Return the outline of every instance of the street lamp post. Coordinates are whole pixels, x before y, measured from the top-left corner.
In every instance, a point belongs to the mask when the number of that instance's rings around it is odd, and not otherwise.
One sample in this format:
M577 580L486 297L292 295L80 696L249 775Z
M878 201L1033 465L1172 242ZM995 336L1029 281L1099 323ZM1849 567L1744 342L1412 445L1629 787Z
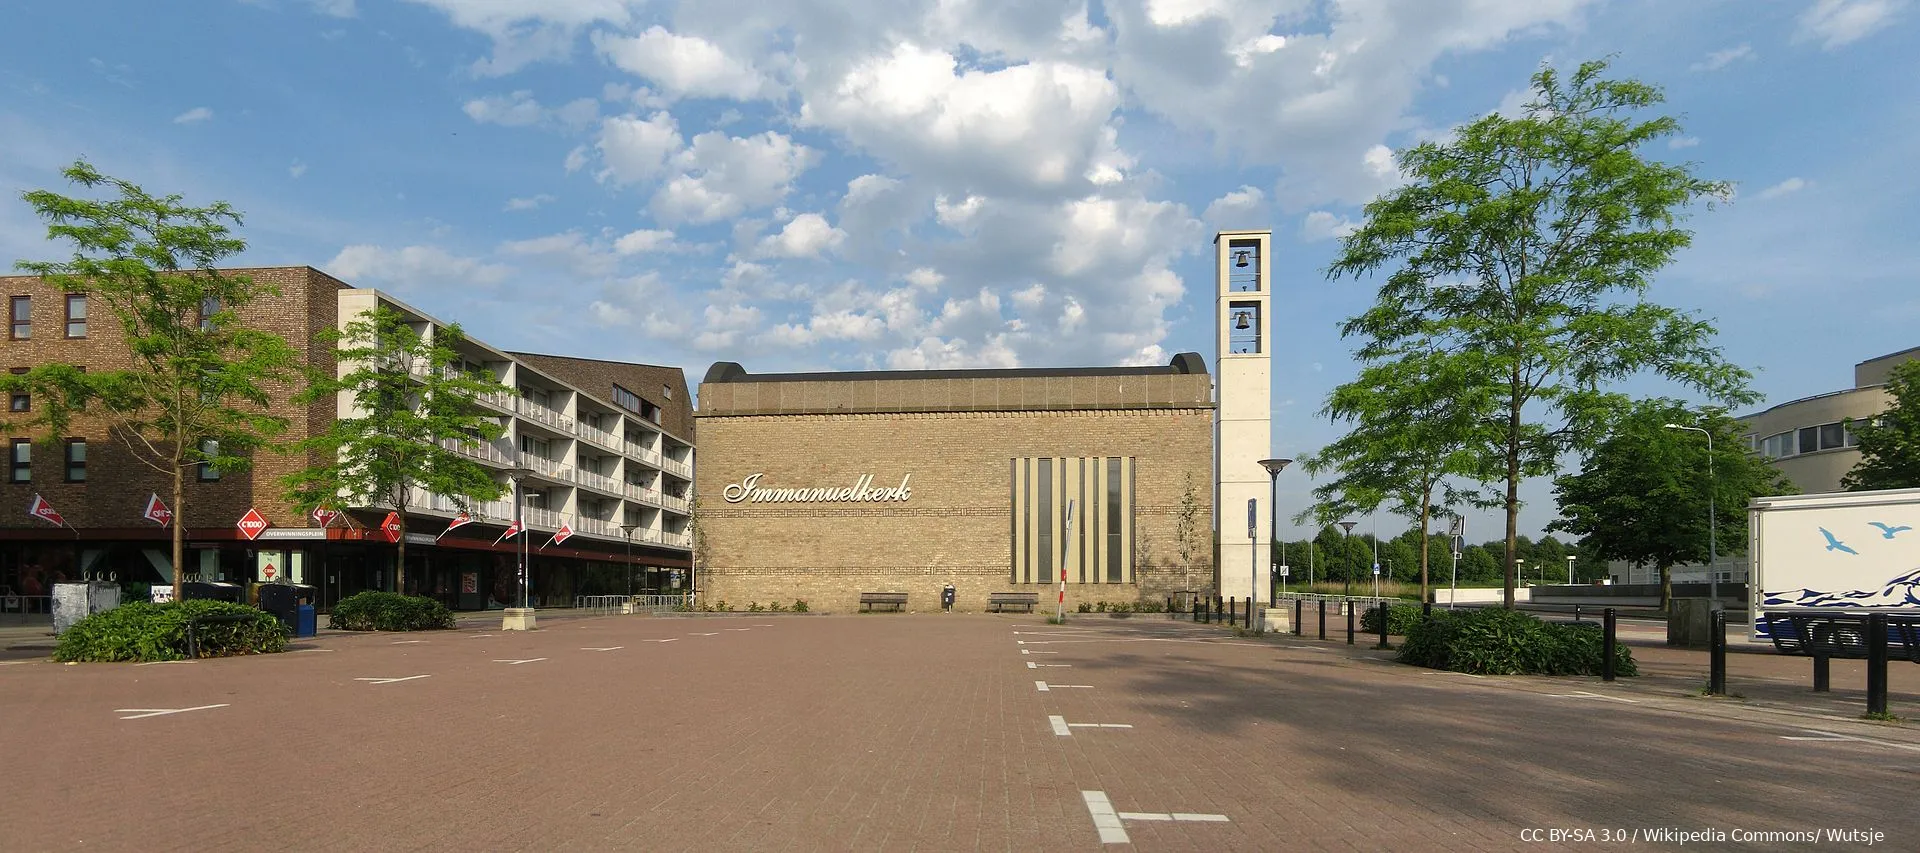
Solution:
M1343 529L1343 552L1349 551L1347 545L1351 529L1357 522L1349 520L1344 520L1336 523ZM1345 583L1345 588L1344 597L1351 597L1351 568L1346 572Z
M1271 522L1270 537L1269 562L1272 558L1273 545L1278 541L1277 479L1281 471L1285 469L1293 460L1285 458L1277 459L1263 459L1259 463L1270 475L1271 486L1270 499L1272 503L1270 515ZM1257 589L1257 570L1255 583Z
M1701 427L1669 423L1664 428L1698 432L1706 437L1709 487L1709 561L1708 568L1710 609L1719 609L1717 586L1717 514L1715 503L1717 484L1713 464L1713 437L1711 432Z
M505 472L514 487L514 527L520 540L515 552L523 593L523 602L518 614L508 613L504 618L503 630L529 630L533 628L530 604L530 588L526 542L530 538L525 525L523 507L525 490L522 485L524 479L534 473L531 468L515 467Z
M1568 565L1568 586L1574 585L1574 571L1576 555L1568 555L1566 558Z
M633 568L631 562L631 532L641 526L632 524L623 524L619 526L623 533L623 537L625 541L626 561L626 571L628 583L629 608L632 604L631 600L633 593Z

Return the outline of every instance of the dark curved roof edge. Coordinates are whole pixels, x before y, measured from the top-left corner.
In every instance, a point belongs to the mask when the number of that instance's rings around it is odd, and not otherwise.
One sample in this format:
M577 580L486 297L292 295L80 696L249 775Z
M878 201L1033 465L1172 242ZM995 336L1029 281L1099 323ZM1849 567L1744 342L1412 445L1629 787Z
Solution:
M737 362L717 362L712 364L702 380L702 384L727 383L891 380L968 379L1005 379L1010 378L1179 375L1207 374L1206 364L1199 353L1183 352L1175 355L1168 365L1137 367L1065 367L901 370L750 374Z

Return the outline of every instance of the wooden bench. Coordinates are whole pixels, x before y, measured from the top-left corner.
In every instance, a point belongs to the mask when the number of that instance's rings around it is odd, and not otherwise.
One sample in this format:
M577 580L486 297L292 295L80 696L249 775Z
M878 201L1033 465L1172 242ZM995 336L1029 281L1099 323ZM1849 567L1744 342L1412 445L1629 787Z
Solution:
M862 609L869 610L882 605L891 605L893 610L902 611L908 599L908 593L902 592L864 592L860 594L859 602Z
M988 607L994 612L1004 612L1007 607L1023 607L1026 612L1032 613L1038 601L1038 594L1034 592L997 592L989 594Z

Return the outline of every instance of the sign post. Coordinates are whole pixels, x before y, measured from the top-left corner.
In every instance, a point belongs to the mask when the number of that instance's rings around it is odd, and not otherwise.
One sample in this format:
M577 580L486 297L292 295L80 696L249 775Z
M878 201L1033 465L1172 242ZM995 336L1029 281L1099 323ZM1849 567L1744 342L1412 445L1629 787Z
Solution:
M1451 520L1449 534L1451 539L1452 573L1450 583L1450 594L1449 609L1454 609L1457 605L1457 582L1458 564L1461 558L1464 535L1464 519L1457 516Z
M1258 567L1263 561L1258 558L1259 543L1257 535L1257 498L1249 498L1247 502L1247 526L1250 543L1250 584L1248 600L1248 617L1251 621L1253 602L1257 599L1258 581Z
M1075 501L1069 500L1067 504L1062 540L1059 578L1060 582L1058 600L1056 624L1064 624L1064 598L1066 589L1067 575L1066 566L1067 546L1072 540L1071 536L1075 507Z

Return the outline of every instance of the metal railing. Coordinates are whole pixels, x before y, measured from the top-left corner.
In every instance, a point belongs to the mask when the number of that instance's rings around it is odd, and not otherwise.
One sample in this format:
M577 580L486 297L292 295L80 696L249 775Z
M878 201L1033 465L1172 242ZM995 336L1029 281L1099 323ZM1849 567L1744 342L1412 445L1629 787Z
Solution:
M1395 597L1385 596L1359 595L1351 596L1331 594L1286 592L1274 594L1275 602L1298 600L1308 602L1327 601L1338 606L1334 613L1344 614L1348 608L1356 608L1359 613L1378 606L1382 602L1397 602L1402 600Z
M511 466L515 464L515 457L509 455L491 442L481 441L462 441L451 439L444 439L439 442L441 447L471 458L500 465Z
M609 432L576 420L575 429L577 434L603 447L618 452L623 450L625 443Z
M662 456L659 463L659 467L668 472L687 479L691 479L692 470L690 465Z
M9 615L50 615L52 596L30 595L19 595L8 592L0 594L0 616Z
M528 453L518 454L518 460L521 465L546 478L566 482L574 482L571 468L553 460Z
M574 468L574 478L577 483L609 494L619 496L624 494L624 490L620 482L611 477L582 469Z
M575 609L606 615L668 612L689 608L691 596L684 594L645 594L641 595L612 595L576 596L573 605Z
M577 431L577 423L572 419L550 408L523 398L516 398L518 413L524 418L545 424L557 430L572 433Z

